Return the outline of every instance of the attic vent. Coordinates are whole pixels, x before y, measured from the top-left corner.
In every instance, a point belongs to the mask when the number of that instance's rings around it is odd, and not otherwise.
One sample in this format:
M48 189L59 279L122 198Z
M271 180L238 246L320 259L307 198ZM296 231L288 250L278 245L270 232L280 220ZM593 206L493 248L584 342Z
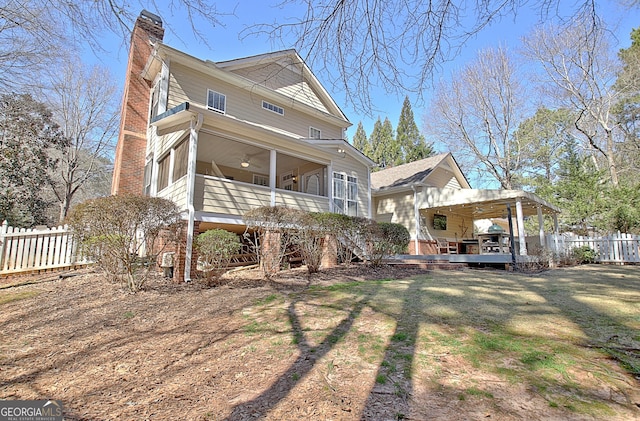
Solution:
M159 16L152 13L146 10L142 10L139 17L143 17L149 20L154 24L159 26L162 27L162 20Z

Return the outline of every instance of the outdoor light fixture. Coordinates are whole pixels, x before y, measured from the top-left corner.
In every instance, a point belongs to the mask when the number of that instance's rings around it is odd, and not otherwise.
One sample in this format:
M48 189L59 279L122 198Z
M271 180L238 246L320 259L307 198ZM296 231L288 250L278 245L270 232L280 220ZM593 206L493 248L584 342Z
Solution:
M241 167L245 168L249 167L250 163L248 157L245 156L240 163Z

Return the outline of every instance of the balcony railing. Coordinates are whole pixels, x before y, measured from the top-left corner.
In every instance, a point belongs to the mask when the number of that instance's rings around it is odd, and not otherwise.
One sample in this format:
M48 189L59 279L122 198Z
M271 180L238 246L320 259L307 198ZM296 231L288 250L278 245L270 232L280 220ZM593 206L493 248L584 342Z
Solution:
M275 190L274 201L272 203L272 190L267 187L210 176L197 174L196 179L194 204L195 210L228 215L241 216L247 211L258 207L275 205L316 212L325 212L329 210L329 201L327 197L278 189Z

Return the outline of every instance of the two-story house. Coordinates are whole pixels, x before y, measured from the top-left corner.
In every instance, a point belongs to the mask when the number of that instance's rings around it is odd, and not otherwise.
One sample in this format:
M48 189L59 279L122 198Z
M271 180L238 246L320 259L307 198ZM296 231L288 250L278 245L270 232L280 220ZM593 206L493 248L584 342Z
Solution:
M187 226L185 237L176 257L179 278L190 279L194 267L193 240L197 234L213 228L222 228L239 233L244 230L242 217L246 211L255 207L280 205L311 211L329 211L371 218L370 170L374 163L345 141L345 130L352 125L295 50L289 50L221 62L200 59L163 44L162 20L144 10L137 20L132 36L122 109L122 121L115 159L112 193L148 194L173 200L182 210Z

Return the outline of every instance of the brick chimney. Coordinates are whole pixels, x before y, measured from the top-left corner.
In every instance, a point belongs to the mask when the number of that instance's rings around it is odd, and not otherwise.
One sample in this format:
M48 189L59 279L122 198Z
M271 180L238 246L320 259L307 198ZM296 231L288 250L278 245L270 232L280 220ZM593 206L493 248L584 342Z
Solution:
M121 123L115 155L111 194L130 194L141 195L143 191L147 128L149 121L149 104L151 92L151 83L142 78L142 72L151 53L154 41L162 41L164 33L161 17L144 10L137 19L132 34L121 111Z

